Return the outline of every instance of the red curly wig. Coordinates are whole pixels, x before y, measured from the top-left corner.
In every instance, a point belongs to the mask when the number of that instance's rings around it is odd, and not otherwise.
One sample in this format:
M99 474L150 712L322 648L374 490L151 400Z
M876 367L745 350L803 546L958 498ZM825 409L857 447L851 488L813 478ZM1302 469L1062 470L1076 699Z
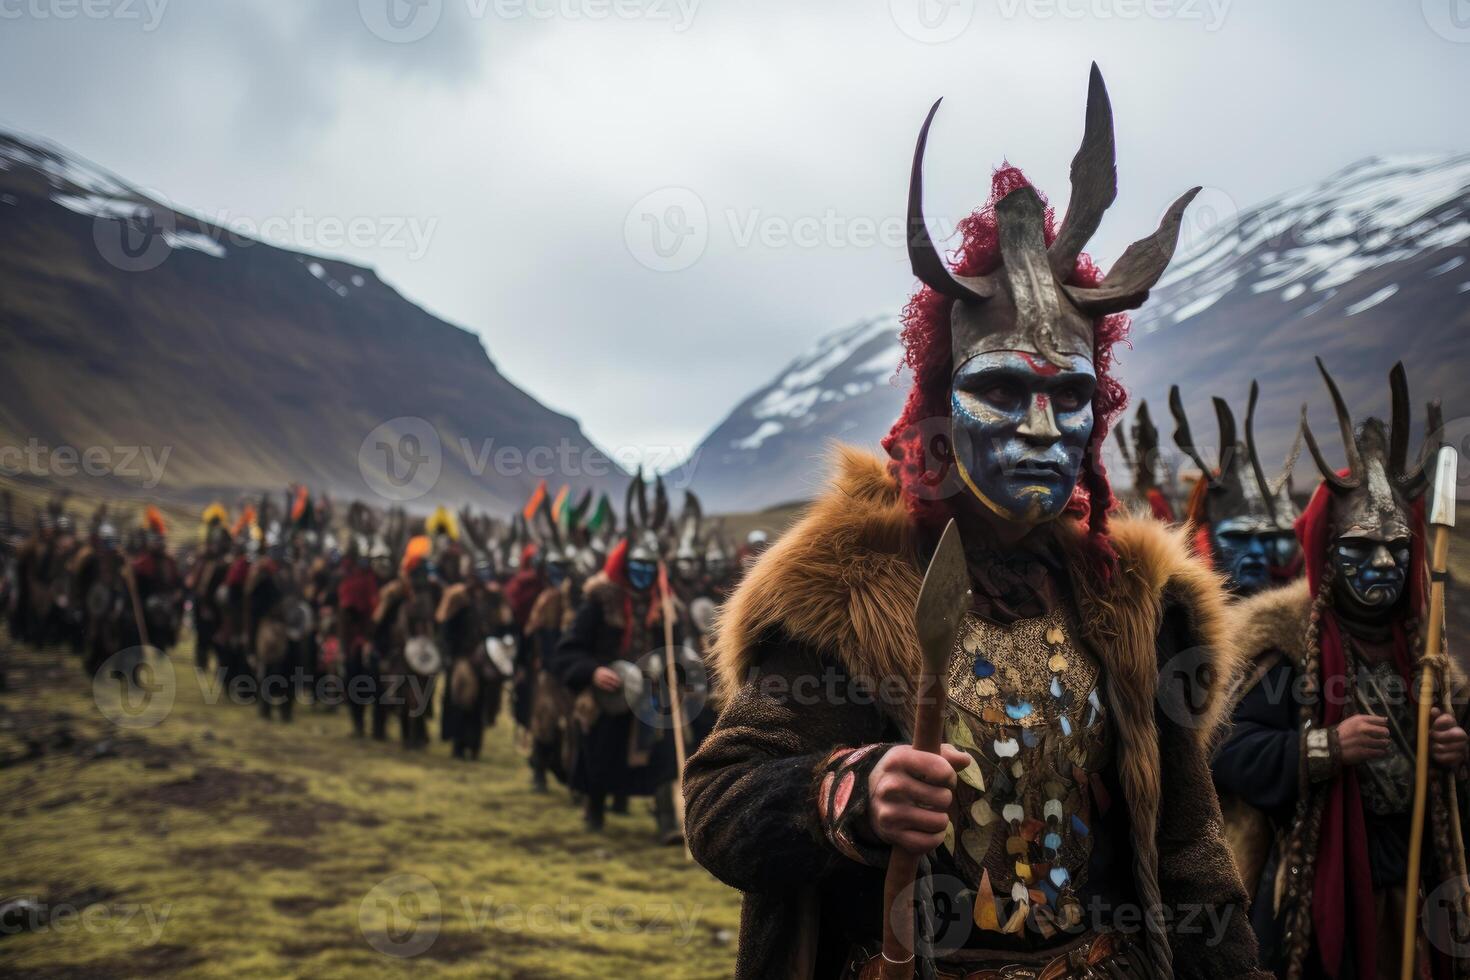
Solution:
M951 299L924 285L908 301L902 317L903 365L910 370L913 380L903 411L881 444L891 458L890 469L900 484L910 516L919 524L936 529L953 514L949 499L935 499L933 488L945 479L952 464L948 448L935 452L930 421L943 418L948 432L952 373L950 323ZM1127 339L1130 321L1126 314L1114 314L1095 321L1093 365L1099 381L1093 398L1094 426L1083 463L1082 475L1066 510L1084 523L1099 558L1111 559L1113 552L1107 540L1107 517L1115 502L1100 451L1111 428L1127 404L1127 392L1113 374L1115 345ZM990 200L960 223L961 241L952 258L957 274L976 277L995 271L1000 262L995 205L1010 192L1032 184L1019 169L1005 164L993 173ZM1089 256L1081 254L1068 283L1081 286L1096 286L1103 276ZM1045 214L1045 241L1049 247L1056 235L1053 209L1048 205Z

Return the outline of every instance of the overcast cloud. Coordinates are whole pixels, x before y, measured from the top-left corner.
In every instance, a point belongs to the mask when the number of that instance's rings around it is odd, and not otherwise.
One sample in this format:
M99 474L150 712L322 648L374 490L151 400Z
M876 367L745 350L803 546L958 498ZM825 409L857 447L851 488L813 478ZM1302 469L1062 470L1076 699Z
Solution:
M928 210L936 229L947 227L986 197L989 171L1004 159L1023 167L1060 206L1079 133L1089 60L1099 61L1113 95L1121 194L1091 249L1106 263L1155 225L1160 209L1190 184L1207 185L1201 223L1325 175L1366 154L1470 147L1470 22L1452 0L636 0L0 0L0 124L47 137L197 213L241 219L416 219L431 232L418 248L397 239L325 250L374 267L415 302L481 335L499 368L550 406L574 415L603 447L692 447L735 403L821 334L900 305L912 284L898 235L913 139L931 101L946 96L929 152Z

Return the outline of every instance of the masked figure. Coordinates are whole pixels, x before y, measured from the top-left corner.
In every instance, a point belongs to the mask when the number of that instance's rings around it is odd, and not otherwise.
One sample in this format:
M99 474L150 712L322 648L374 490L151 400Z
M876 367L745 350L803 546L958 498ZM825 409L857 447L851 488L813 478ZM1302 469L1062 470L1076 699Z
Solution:
M402 743L407 749L424 749L429 745L428 725L434 685L442 668L443 658L435 639L436 631L435 614L439 604L440 590L434 579L431 559L432 543L426 536L416 536L408 541L400 565L400 576L381 588L374 616L374 648L383 665L380 674L384 702L397 707L400 720ZM375 720L375 738L380 734Z
M370 705L375 710L375 736L385 738L386 710L381 704L378 679L372 644L373 616L378 603L380 581L370 562L372 519L358 503L349 510L349 533L336 587L336 638L342 661L344 690L352 723L354 737L361 738L365 735L365 718Z
M1250 595L1290 578L1299 564L1295 559L1297 551L1291 526L1296 511L1288 490L1291 469L1296 465L1296 449L1292 454L1281 477L1273 484L1266 478L1254 440L1254 421L1259 392L1256 382L1251 385L1244 442L1238 441L1235 417L1225 400L1214 398L1220 434L1221 455L1219 468L1208 467L1190 430L1177 385L1170 389L1170 406L1176 421L1175 442L1198 465L1201 476L1190 497L1186 523L1194 529L1196 549L1227 577L1233 591L1240 595Z
M83 665L87 675L93 677L111 656L135 644L136 629L132 626L133 608L124 574L124 560L120 550L118 533L107 517L105 504L94 519L88 542L73 559L72 579L76 593L76 601L84 616L83 639Z
M196 560L185 575L184 588L190 599L195 631L195 664L200 671L208 669L212 653L220 667L224 666L225 656L216 649L223 617L221 592L230 564L230 533L227 526L228 514L223 505L216 503L205 510L202 516L202 546Z
M1115 194L1111 112L1101 77L1093 68L1083 144L1072 165L1072 200L1058 229L1037 192L1014 167L995 172L991 202L963 223L957 270L951 271L924 231L920 178L928 121L921 132L910 192L910 253L923 287L908 305L903 334L914 381L903 415L885 441L890 464L854 449L841 453L833 486L751 568L722 613L715 651L725 703L714 731L686 767L687 827L692 853L712 874L745 892L737 977L877 977L885 914L884 869L894 846L923 857L916 889L917 975L922 977L1251 976L1256 955L1200 737L1218 700L1207 683L1194 701L1172 696L1159 671L1182 655L1210 660L1221 647L1225 606L1218 578L1190 558L1183 535L1149 519L1108 519L1113 500L1099 452L1125 395L1111 373L1111 351L1127 330L1120 312L1140 306L1172 254L1187 194L1169 208L1157 233L1130 247L1104 278L1081 252ZM912 612L928 557L949 518L957 520L969 567L972 596L948 664L944 756L918 752L910 744L919 661ZM1209 911L1219 930L1171 928L1185 908Z
M659 592L660 545L658 531L667 517L667 501L661 492L651 513L641 472L631 485L626 537L610 555L604 571L587 582L580 606L545 667L573 696L576 749L570 777L571 789L585 797L585 821L589 829L601 830L610 797L655 796L659 835L665 839L677 833L670 789L676 766L671 736L656 722L657 706L644 669L650 654L657 656L665 646L664 609Z
M1427 603L1423 496L1439 427L1437 406L1431 406L1429 438L1417 462L1409 463L1409 397L1402 365L1391 371L1392 425L1370 417L1356 428L1333 381L1323 370L1339 421L1349 466L1342 472L1327 464L1308 428L1303 432L1324 479L1296 526L1305 560L1305 581L1246 600L1236 611L1235 631L1249 660L1240 674L1233 724L1213 763L1242 874L1256 896L1250 913L1267 965L1284 977L1398 976L1403 937L1404 893L1415 763L1414 699L1408 696L1421 649L1417 626ZM1465 873L1449 844L1449 795L1465 791L1455 772L1466 758L1466 735L1453 716L1435 709L1431 734L1430 826L1422 875L1425 894ZM1462 976L1468 963L1441 955L1421 939L1420 976Z
M1138 501L1146 507L1153 518L1167 524L1173 524L1177 520L1173 507L1160 482L1159 475L1165 466L1159 450L1159 434L1151 419L1146 401L1141 401L1131 426L1132 446L1130 450L1129 440L1121 427L1114 431L1124 461L1134 473L1134 493Z

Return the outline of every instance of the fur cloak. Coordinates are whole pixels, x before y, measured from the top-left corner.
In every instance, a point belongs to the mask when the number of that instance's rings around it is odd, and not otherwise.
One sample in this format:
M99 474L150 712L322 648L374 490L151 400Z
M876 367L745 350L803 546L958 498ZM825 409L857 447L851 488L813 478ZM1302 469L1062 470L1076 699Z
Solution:
M889 704L797 705L771 694L760 676L785 670L820 675L831 666L854 678L914 678L920 660L911 618L921 579L914 532L896 484L879 457L841 448L832 489L760 559L720 613L714 657L718 683L732 695L713 732L689 763L685 775L688 841L696 858L716 876L745 892L737 973L740 978L812 977L824 911L818 895L824 877L878 874L882 869L861 869L826 842L815 813L815 773L833 748L902 739L912 719L909 693ZM1082 636L1103 665L1117 739L1116 765L1129 823L1135 891L1147 909L1168 912L1192 903L1227 909L1228 928L1213 946L1149 914L1145 944L1156 975L1235 976L1254 974L1255 944L1244 913L1245 893L1221 834L1220 812L1206 762L1206 743L1226 706L1221 681L1234 673L1222 581L1191 554L1185 535L1151 520L1117 519L1110 536L1120 560L1110 582L1074 580ZM1180 654L1160 664L1158 639L1167 614L1180 614L1189 634ZM1082 532L1069 523L1058 530L1062 550L1080 554Z

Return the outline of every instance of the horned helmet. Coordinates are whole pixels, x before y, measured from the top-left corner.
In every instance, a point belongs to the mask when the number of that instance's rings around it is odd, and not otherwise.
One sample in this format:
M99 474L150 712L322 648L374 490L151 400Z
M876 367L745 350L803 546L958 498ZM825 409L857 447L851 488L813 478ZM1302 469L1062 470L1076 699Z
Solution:
M1206 530L1217 569L1227 575L1234 590L1246 594L1260 591L1289 574L1296 564L1296 540L1292 530L1297 511L1290 494L1290 480L1299 452L1299 438L1275 481L1267 478L1255 437L1255 420L1259 397L1259 384L1252 380L1242 441L1231 406L1219 396L1213 399L1219 430L1219 467L1209 467L1193 434L1176 384L1170 391L1170 408L1176 423L1174 442L1199 468L1201 476L1191 501L1189 520Z
M1411 417L1408 381L1401 361L1390 370L1391 422L1387 426L1380 418L1370 417L1354 428L1349 410L1332 376L1319 357L1317 363L1333 402L1348 463L1345 474L1328 465L1307 421L1307 405L1302 406L1302 428L1307 446L1330 493L1329 524L1331 539L1329 562L1340 609L1359 618L1378 618L1394 607L1403 594L1409 577L1415 525L1414 505L1429 487L1429 463L1439 448L1442 420L1439 402L1430 402L1426 416L1427 434L1416 461L1408 462Z
M921 129L913 161L908 207L910 261L915 275L932 290L951 300L951 437L956 468L963 483L978 500L1003 519L1035 524L1059 516L1070 500L1093 439L1092 399L1098 383L1094 330L1098 319L1141 306L1174 253L1184 210L1200 189L1190 189L1169 207L1154 234L1131 245L1095 287L1073 284L1078 259L1115 197L1117 187L1111 106L1100 71L1092 64L1083 139L1071 167L1071 200L1051 246L1046 243L1046 206L1034 188L1024 185L1005 194L995 205L1000 265L992 274L965 277L949 270L928 234L922 207L922 166L929 130L940 104L936 101Z
M627 545L626 572L629 585L640 592L651 588L657 577L658 567L662 554L662 544L660 534L668 519L669 506L665 487L661 477L655 477L655 497L651 508L648 498L647 486L640 466L628 487L625 497L625 540Z

